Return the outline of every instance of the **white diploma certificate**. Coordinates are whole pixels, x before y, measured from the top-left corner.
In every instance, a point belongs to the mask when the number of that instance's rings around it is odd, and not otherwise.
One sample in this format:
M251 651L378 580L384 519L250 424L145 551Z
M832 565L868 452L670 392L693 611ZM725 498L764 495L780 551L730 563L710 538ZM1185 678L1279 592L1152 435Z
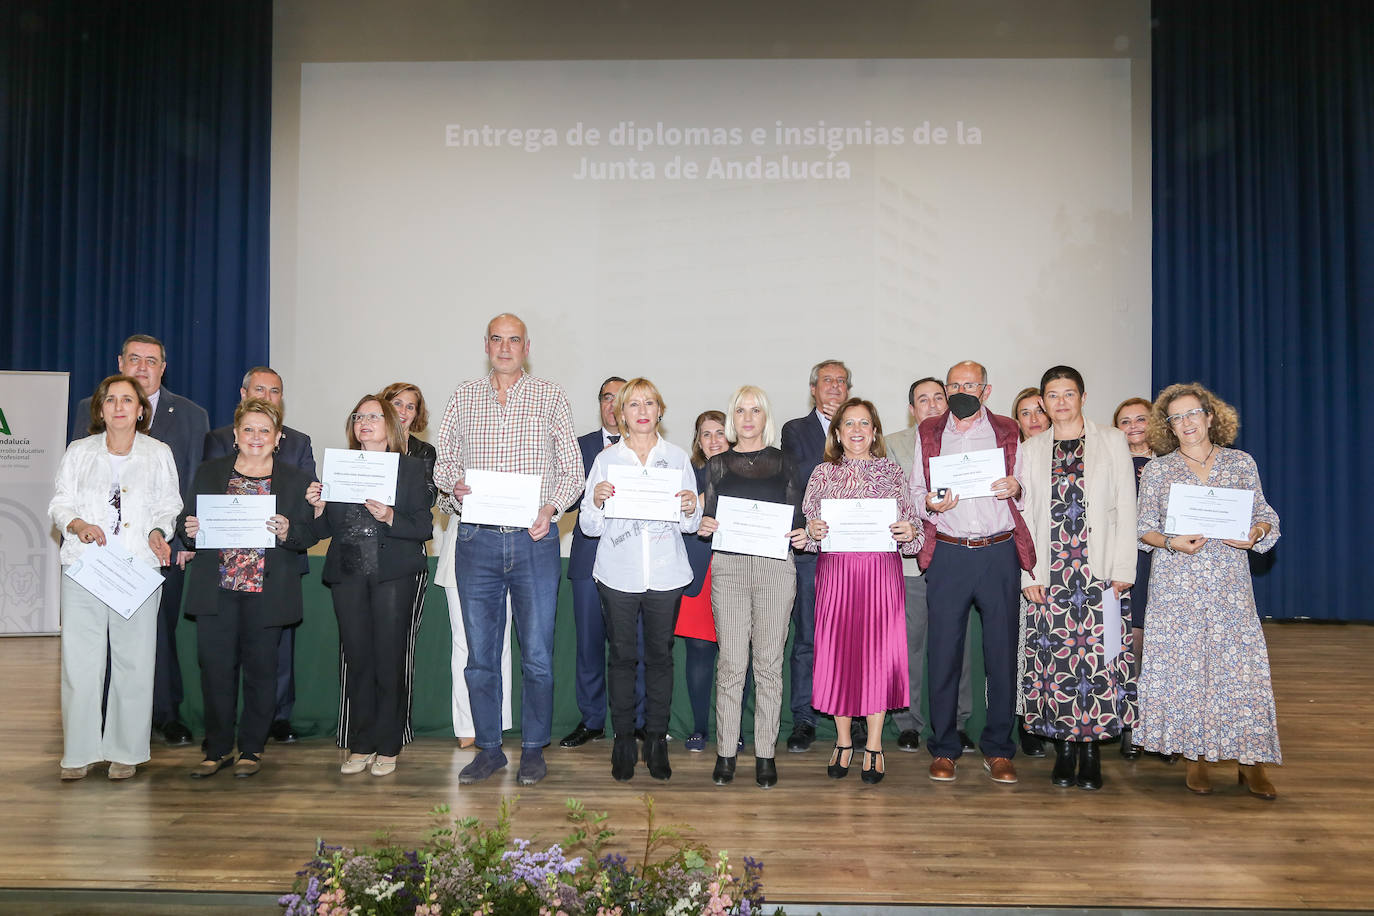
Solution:
M127 553L123 548L111 540L105 546L89 545L78 561L67 568L66 575L124 618L129 619L157 588L164 584L164 577L158 570L147 566Z
M389 506L395 506L398 467L400 454L396 452L377 452L326 448L320 479L322 484L322 499L327 502L353 503L360 504L372 499Z
M945 487L962 499L996 496L991 487L994 482L1007 476L1004 456L1001 447L969 452L930 457L931 492Z
M897 545L889 529L890 525L898 520L897 500L893 498L860 498L856 499L822 499L820 518L827 523L828 533L820 545L823 552L891 552L897 550Z
M794 509L791 505L724 496L720 496L717 501L715 518L719 525L712 539L712 550L780 559L785 559L792 548L787 534L793 527Z
M468 469L465 473L464 483L473 491L463 498L460 518L463 523L528 528L534 525L540 506L541 476L533 474Z
M605 517L675 522L681 518L681 497L677 495L683 488L683 473L681 469L639 467L615 464L606 466L607 480L614 486L614 495L606 500L603 505Z
M1173 483L1171 487L1166 511L1165 530L1166 535L1200 535L1210 538L1246 540L1252 527L1254 494L1253 490Z
M195 515L200 526L195 539L196 549L243 548L268 548L276 546L275 534L267 528L267 522L276 512L276 497L272 495L215 495L197 494Z

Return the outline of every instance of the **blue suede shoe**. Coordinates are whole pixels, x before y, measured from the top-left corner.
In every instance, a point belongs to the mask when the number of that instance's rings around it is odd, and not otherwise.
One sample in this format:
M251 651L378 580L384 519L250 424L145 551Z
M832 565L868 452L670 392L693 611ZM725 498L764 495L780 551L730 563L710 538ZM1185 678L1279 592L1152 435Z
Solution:
M531 786L542 780L547 775L547 767L540 747L522 748L521 759L517 774L517 780L520 785Z
M475 758L459 773L459 784L472 784L485 780L495 772L507 765L508 761L500 747L479 750Z
M684 745L686 750L690 752L704 752L706 745L705 736L701 733L695 732L686 740Z

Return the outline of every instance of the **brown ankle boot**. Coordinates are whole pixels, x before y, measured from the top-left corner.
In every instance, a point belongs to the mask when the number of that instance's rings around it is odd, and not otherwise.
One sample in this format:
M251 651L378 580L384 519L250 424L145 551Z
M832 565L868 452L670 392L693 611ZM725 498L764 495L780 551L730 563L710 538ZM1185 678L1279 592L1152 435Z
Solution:
M1203 795L1212 794L1212 789L1209 777L1208 766L1205 760L1188 760L1185 784L1189 790L1196 794Z
M1240 764L1238 774L1239 783L1246 786L1252 795L1265 800L1274 800L1276 796L1276 790L1260 763L1250 765Z

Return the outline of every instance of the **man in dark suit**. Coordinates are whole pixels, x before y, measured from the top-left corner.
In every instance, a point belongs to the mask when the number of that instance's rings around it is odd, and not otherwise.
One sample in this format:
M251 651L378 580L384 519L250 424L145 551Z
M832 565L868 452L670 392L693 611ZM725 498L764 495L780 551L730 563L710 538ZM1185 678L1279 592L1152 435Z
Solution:
M294 678L294 639L298 623L281 627L278 649L275 714L268 736L281 743L293 743L297 738L290 721L295 699ZM277 449L280 459L304 472L310 482L317 481L316 464L309 436L284 425ZM251 398L259 398L271 402L284 411L283 400L284 383L277 371L265 366L258 366L247 370L240 389L241 401ZM204 458L208 460L228 454L234 447L233 424L208 432L204 441ZM309 558L302 552L298 560L302 577L309 573Z
M581 718L576 728L559 742L561 747L573 748L604 737L604 726L607 707L605 682L606 644L600 597L592 576L598 540L584 535L579 524L574 524L567 576L572 588L576 638L576 696ZM615 399L627 380L613 376L602 383L598 393L600 428L578 438L584 469L584 477L590 470L597 454L620 439L614 409Z
M148 335L136 334L126 339L117 360L118 371L135 379L152 405L153 417L149 433L169 446L173 454L180 489L185 499L194 472L201 462L205 437L208 430L208 415L202 407L162 387L162 378L166 368L165 346L159 340ZM161 732L167 744L176 746L191 744L191 732L179 719L179 705L183 697L181 673L176 652L175 633L180 613L185 563L194 553L178 536L169 540L175 562L162 570L165 578L159 605L152 718L153 727ZM72 440L86 437L90 414L90 397L78 403L70 434Z
M792 613L793 643L790 658L790 705L793 727L787 742L788 750L795 753L808 751L814 739L816 715L811 705L812 689L815 593L816 554L798 551L794 556L797 584ZM805 416L787 421L782 428L782 450L794 459L798 477L798 492L804 492L812 471L823 459L829 424L834 412L850 395L851 374L841 360L826 360L814 365L810 375L810 392L813 410Z

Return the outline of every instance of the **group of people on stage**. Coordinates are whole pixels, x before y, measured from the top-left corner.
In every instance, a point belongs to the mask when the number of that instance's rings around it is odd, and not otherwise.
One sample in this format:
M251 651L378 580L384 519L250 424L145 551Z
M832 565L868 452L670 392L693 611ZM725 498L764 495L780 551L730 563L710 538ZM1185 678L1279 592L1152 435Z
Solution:
M839 359L819 362L809 378L813 411L779 426L766 391L748 384L696 420L690 453L659 434L667 400L651 379L609 377L598 391L600 428L577 439L568 395L555 384L527 373L528 329L514 314L490 321L483 343L492 371L452 392L432 446L418 438L430 420L422 392L405 382L359 398L343 429L349 449L400 453L395 504L327 502L306 436L283 425L282 378L264 366L247 372L232 426L210 432L204 410L160 387L167 356L159 341L139 334L125 341L118 368L77 411L90 427L65 453L49 513L64 535L62 565L71 567L92 544L118 543L139 562L164 569L165 585L126 619L64 576L62 649L63 779L79 779L104 760L113 780L135 775L155 726L169 743L186 743L173 631L182 607L195 621L206 720L204 758L190 776L257 773L267 739L291 740L293 625L300 621L304 550L330 538L324 569L340 630L340 772L390 775L410 735L410 702L434 505L449 516L438 557L453 629L454 734L475 751L459 782L480 782L508 764L501 733L511 726L511 627L518 638L522 686L518 782L530 786L544 778L552 727L554 623L562 569L556 525L563 512L578 511L569 566L576 630L576 697L582 720L559 744L570 749L604 737L610 708L612 778L632 780L641 759L654 779L670 779L668 724L674 683L673 640L684 637L693 729L684 748L705 751L715 681L715 784L734 780L748 682L753 684L755 784L776 785L786 640L791 632L789 752L809 751L820 715L833 717L837 738L825 764L829 777L845 778L856 761L864 783L884 778L883 721L893 712L901 751L918 750L930 711L930 779L953 782L962 753L979 748L992 782L1016 783L1015 753L1042 757L1053 742L1055 786L1101 787L1101 742L1120 738L1122 756L1187 757L1187 788L1210 793L1208 762L1235 760L1250 794L1276 796L1263 764L1281 762L1267 652L1249 577L1247 551L1269 551L1280 535L1251 456L1230 447L1239 426L1235 410L1197 383L1120 404L1109 427L1086 418L1087 383L1072 366L1054 366L1013 400L1010 418L990 411L987 369L969 360L909 385L909 427L886 435L873 402L852 396L850 371ZM196 495L275 495L271 548L196 549ZM1246 538L1220 540L1170 528L1167 504L1175 483L1251 491L1254 502ZM499 526L462 521L471 470L537 475L540 505L531 525ZM773 557L711 548L723 499L773 504L792 526ZM831 551L825 500L892 499L891 550ZM607 507L625 470L653 469L681 486L661 521L625 518ZM931 482L933 458L999 449L990 497L961 496ZM977 745L965 731L972 707L969 614L980 612L988 715Z

